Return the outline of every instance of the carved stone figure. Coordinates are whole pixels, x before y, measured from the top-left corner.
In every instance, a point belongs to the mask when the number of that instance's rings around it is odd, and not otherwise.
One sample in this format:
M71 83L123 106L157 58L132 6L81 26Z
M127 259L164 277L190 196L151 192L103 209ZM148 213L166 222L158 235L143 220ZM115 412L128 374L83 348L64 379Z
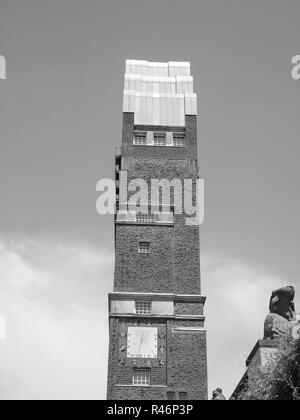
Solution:
M271 313L275 313L282 316L288 320L288 321L292 321L296 320L296 316L294 300L295 294L295 288L291 286L288 286L283 288L278 289L272 292L272 295L270 300L270 304L269 308Z
M212 392L212 400L226 400L225 395L224 397L223 392L221 388L218 388Z
M293 327L297 324L294 300L295 294L295 290L293 286L289 286L282 288L278 289L272 292L269 308L271 313L266 317L264 328L264 339L273 339L291 334Z

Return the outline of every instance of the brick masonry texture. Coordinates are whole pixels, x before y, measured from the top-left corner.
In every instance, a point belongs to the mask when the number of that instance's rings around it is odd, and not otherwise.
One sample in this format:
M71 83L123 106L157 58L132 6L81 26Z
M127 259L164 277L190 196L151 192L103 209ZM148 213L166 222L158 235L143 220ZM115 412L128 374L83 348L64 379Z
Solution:
M118 325L119 321L118 319L109 319L109 347L108 370L107 394L107 399L114 399L115 384L117 384L118 364L118 333L119 329Z
M167 293L168 292L175 292L178 287L174 278L174 265L173 250L175 245L174 232L173 227L157 226L147 226L119 225L116 229L116 249L115 272L115 291ZM138 243L141 241L150 242L150 254L138 254Z
M186 226L185 215L175 215L174 226L152 226L116 225L116 255L115 278L115 291L157 292L191 294L200 294L200 243L198 226ZM122 169L128 171L128 182L133 179L141 178L150 184L151 179L168 179L179 178L183 180L187 178L196 178L195 169L188 160L173 160L153 158L127 158L122 164ZM151 245L150 255L141 255L137 253L138 241L149 241ZM151 196L149 186L149 201Z
M150 126L134 126L134 113L124 113L123 116L122 152L123 156L138 156L145 157L145 153L150 157L164 157L168 159L197 159L197 123L196 116L186 116L185 120L186 146L185 148L162 147L146 147L138 146L140 147L133 146L133 134L135 128L146 131L150 130L163 131L178 131L178 127L166 127L158 126L154 127Z
M176 302L175 305L175 315L203 315L204 311L203 304L187 303Z
M112 397L107 399L116 400L166 400L166 392L165 388L147 387L120 386L116 386L113 391Z
M187 326L194 327L201 326L201 323L197 321L181 321L176 320L168 322L168 356L167 377L168 389L173 389L177 392L182 391L187 392L188 399L197 400L207 400L207 371L206 348L206 335L205 331L197 332L180 332L172 333L172 328Z
M109 317L109 356L107 398L111 400L167 400L167 392L175 392L175 397L179 398L179 392L186 392L188 400L207 400L206 333L204 329L204 318L196 318L204 314L203 303L192 303L183 297L174 304L174 316L142 317L135 315L126 316L121 314ZM174 224L129 224L116 222L115 229L116 238L114 292L159 293L186 295L201 295L200 262L200 230L198 226L186 226L185 215L174 215ZM196 116L186 116L185 127L134 126L134 113L123 113L123 124L121 170L127 171L128 181L141 178L150 185L151 179L197 179L198 175ZM156 359L142 359L132 360L123 349L127 342L126 334L129 326L144 326L150 325L158 328L158 343L159 353ZM133 133L135 129L158 131L185 131L186 139L186 147L182 148L171 147L133 146ZM147 367L151 367L151 386L132 386L133 367ZM150 254L138 254L138 242L150 242Z
M198 400L203 400L207 399L207 386L206 347L206 331L190 332L174 332L173 329L177 327L201 327L203 322L196 320L192 321L170 320L157 320L157 325L165 324L166 334L166 356L167 364L163 367L154 366L151 370L151 383L152 387L136 387L132 386L132 375L133 371L132 360L127 359L126 366L118 366L118 340L120 328L119 323L132 325L132 320L121 319L110 320L110 353L111 359L115 362L109 364L108 383L108 399L167 399L167 391L174 391L178 397L179 392L186 392L189 399Z
M150 226L118 225L116 229L116 248L115 271L115 291L165 293L190 294L200 294L200 273L199 250L199 239L198 230L193 227L186 227L184 222L174 226ZM138 243L141 241L150 242L150 254L138 254Z

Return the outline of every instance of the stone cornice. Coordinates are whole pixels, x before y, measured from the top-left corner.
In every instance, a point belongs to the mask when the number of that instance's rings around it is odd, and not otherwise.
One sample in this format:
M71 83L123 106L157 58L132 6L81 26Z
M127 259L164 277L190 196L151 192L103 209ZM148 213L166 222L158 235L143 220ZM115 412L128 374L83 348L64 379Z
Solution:
M185 320L195 320L202 321L204 322L206 318L202 315L182 315L160 314L154 314L142 315L138 314L118 313L110 313L109 316L111 318L122 318L143 319L164 319Z
M157 293L146 293L124 292L114 292L109 294L109 302L113 299L121 300L125 300L132 299L130 300L141 299L150 300L152 299L162 301L172 301L180 303L199 303L204 305L206 301L206 297L201 295L191 295L179 294Z

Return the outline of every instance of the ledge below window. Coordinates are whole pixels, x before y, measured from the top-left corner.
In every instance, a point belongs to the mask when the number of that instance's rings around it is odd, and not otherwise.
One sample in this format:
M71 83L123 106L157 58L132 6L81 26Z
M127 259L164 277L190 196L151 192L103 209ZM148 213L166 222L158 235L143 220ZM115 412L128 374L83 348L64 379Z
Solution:
M132 212L125 212L119 211L116 216L116 223L121 224L132 224L147 225L151 224L156 225L156 224L165 225L174 225L174 217L173 213L156 213L149 215L145 214L145 215L141 214L137 215L136 213Z
M150 388L167 388L167 386L165 385L141 385L125 384L117 384L114 386L119 387L138 387L143 388L141 387Z

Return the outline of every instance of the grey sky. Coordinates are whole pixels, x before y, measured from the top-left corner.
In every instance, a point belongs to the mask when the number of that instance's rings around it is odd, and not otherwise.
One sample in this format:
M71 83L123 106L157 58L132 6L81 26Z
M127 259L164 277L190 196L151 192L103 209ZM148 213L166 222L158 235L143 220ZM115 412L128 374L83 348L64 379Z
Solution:
M201 172L206 182L205 205L206 220L202 228L201 242L203 254L224 254L267 272L269 277L282 279L286 283L299 285L298 242L300 234L299 163L299 131L300 81L295 81L290 77L292 56L300 53L300 4L298 0L231 0L223 1L133 0L87 1L71 0L2 0L0 8L0 51L7 59L7 81L0 81L0 233L3 238L28 237L58 233L60 237L70 235L78 241L86 238L113 252L113 219L96 215L96 183L100 178L113 176L115 146L119 145L121 137L122 88L125 58L165 61L189 60L195 81L195 89L198 94L198 135ZM203 287L211 306L218 304L203 273ZM214 374L213 379L222 382L222 377ZM229 351L237 349L235 342Z

